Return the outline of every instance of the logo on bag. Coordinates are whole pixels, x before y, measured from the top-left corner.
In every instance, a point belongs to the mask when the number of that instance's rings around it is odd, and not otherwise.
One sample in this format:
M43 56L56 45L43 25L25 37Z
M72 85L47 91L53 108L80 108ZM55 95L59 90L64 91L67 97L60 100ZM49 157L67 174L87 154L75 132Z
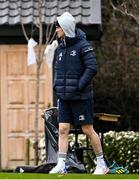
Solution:
M80 115L79 117L79 121L81 121L85 120L85 116L84 115Z
M71 56L76 56L76 50L72 50L70 53Z

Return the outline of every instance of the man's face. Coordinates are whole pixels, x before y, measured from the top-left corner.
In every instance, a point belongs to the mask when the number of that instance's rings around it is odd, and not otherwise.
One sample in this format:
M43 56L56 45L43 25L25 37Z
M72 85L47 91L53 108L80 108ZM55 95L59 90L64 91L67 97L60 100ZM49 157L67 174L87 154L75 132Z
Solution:
M61 38L65 36L65 34L61 27L57 26L56 27L56 31L58 38Z

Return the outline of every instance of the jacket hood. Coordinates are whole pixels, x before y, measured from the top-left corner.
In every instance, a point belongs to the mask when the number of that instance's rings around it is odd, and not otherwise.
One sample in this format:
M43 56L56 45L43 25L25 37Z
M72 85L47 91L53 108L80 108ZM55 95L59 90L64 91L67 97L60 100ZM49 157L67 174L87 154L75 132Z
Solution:
M57 20L60 26L63 30L65 34L65 36L70 37L70 38L75 37L75 28L76 26L75 19L70 13L66 12L61 15L62 16L57 17Z
M76 27L76 32L75 30L76 34L75 38L78 39L86 39L86 36L85 31L84 33L81 29L77 28Z

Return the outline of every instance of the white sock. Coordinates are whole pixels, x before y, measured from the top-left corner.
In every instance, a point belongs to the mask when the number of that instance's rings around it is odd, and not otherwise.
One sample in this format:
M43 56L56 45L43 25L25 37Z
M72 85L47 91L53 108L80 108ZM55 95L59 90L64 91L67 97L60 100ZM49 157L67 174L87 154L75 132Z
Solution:
M103 154L104 153L100 153L96 155L97 161L97 165L103 166L107 167L107 166L104 159Z
M58 158L58 164L57 162L58 166L59 166L63 168L65 167L66 158L67 154L65 153L59 153Z

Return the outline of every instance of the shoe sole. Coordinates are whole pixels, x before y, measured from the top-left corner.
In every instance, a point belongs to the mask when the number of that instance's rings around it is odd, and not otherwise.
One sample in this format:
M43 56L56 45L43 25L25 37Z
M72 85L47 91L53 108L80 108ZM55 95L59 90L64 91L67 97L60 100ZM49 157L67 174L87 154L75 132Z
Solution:
M94 174L93 172L93 175L104 175L108 173L109 172L109 168L107 168L104 172L103 174Z

